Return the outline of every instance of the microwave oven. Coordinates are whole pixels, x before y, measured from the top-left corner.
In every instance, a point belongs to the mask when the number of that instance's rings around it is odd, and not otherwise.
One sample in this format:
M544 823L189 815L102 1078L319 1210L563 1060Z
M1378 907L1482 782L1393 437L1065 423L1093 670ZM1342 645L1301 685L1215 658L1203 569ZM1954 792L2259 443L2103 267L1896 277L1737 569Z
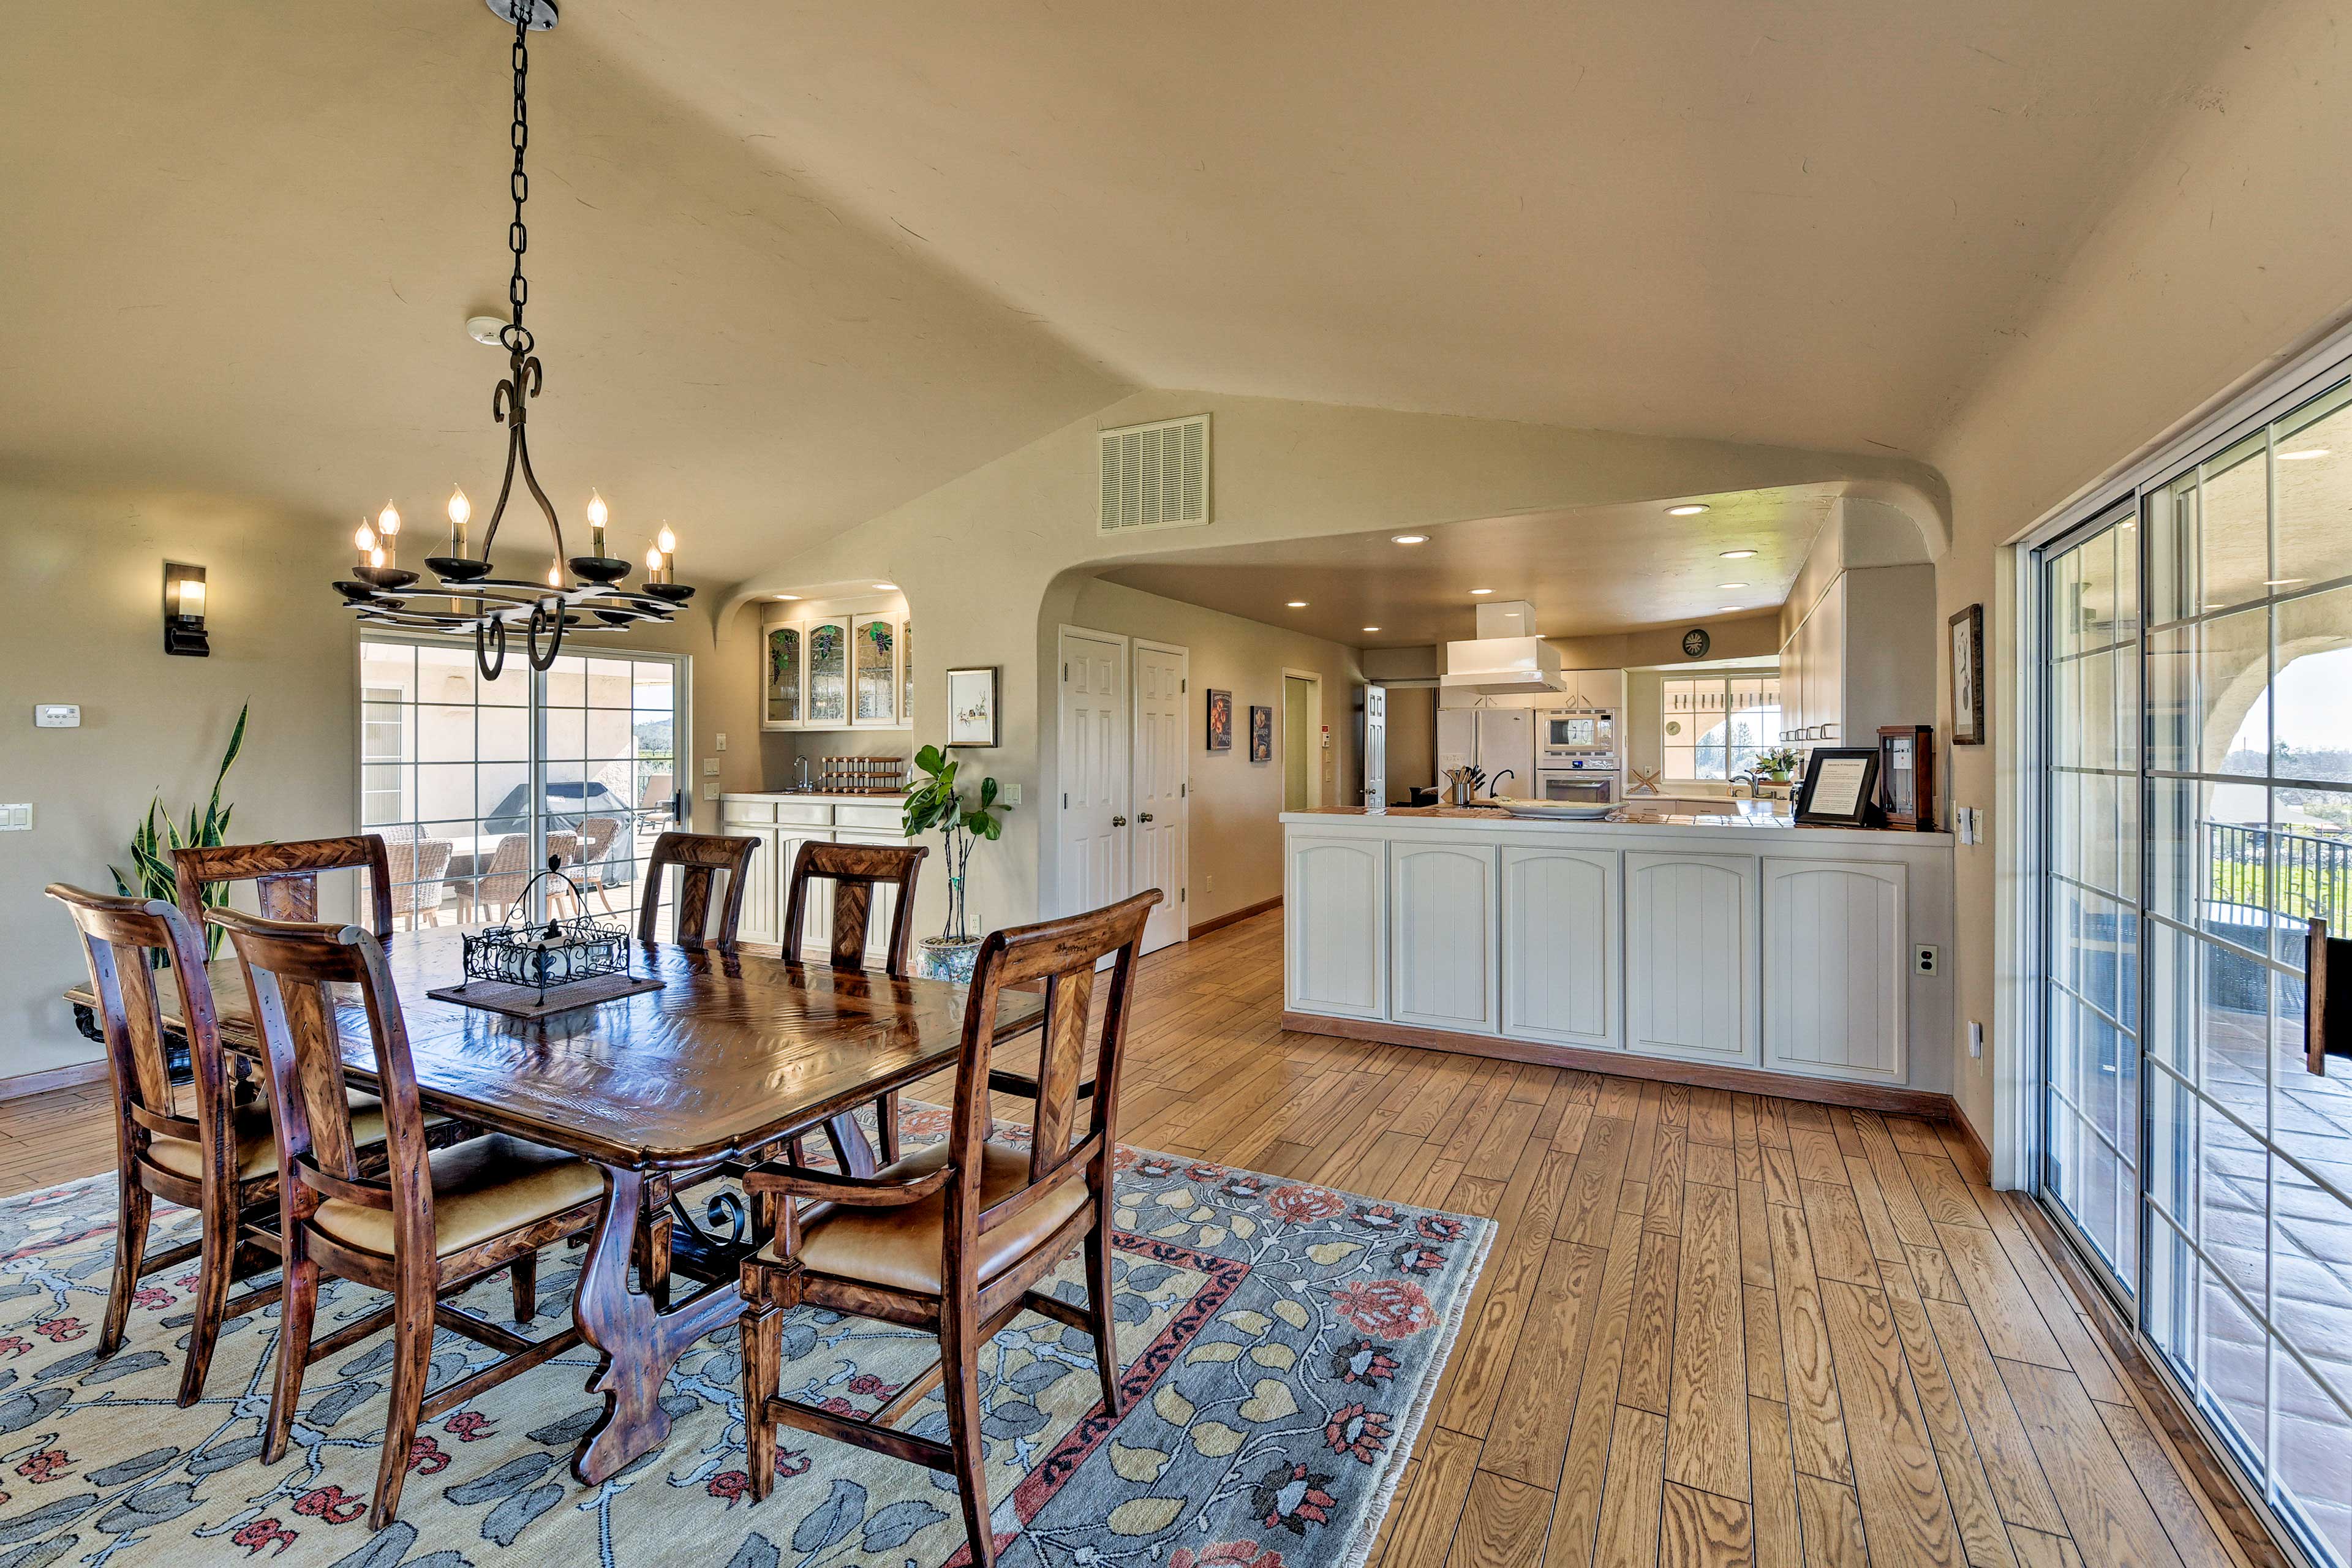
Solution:
M1616 714L1608 709L1574 711L1549 711L1538 715L1538 752L1563 759L1612 754L1617 751Z

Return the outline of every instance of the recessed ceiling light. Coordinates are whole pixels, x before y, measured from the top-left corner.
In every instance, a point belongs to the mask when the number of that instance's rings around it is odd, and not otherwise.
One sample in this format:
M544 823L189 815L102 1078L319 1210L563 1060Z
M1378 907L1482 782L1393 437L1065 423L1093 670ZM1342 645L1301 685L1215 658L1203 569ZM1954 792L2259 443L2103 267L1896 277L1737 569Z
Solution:
M1684 517L1700 514L1711 510L1708 505L1702 503L1686 503L1667 508L1667 512L1669 516Z
M898 585L892 582L876 582L872 585L876 590L889 591L896 591Z
M2264 585L2273 587L2297 584L2306 580L2300 578L2290 578L2287 579L2265 580Z
M1288 601L1286 606L1294 609L1307 607L1307 601Z
M1416 533L1406 533L1391 536L1391 542L1401 545L1414 545L1426 542L1429 536Z
M1718 605L1718 613L1736 612L1740 606L1734 605Z
M1377 626L1368 626L1361 628L1364 633L1376 633L1380 632L1381 628Z
M796 601L800 596L793 594L780 594L773 595L774 599L778 601Z
M1494 592L1491 588L1478 587L1469 591L1473 596L1479 596L1490 595Z
M2279 454L2280 460L2295 461L2315 459L2328 456L2330 449L2323 447L2314 447Z
M1751 558L1759 552L1752 549L1742 549L1723 552L1720 558L1737 560Z
M1746 588L1748 584L1743 582L1718 583L1718 588L1727 590Z

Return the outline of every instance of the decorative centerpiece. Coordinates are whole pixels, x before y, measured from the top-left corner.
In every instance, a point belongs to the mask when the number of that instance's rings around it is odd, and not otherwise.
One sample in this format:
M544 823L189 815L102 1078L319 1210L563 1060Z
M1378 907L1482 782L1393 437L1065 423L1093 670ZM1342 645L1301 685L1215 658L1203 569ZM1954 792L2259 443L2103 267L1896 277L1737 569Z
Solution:
M971 979L982 933L973 928L967 912L966 879L969 858L977 841L998 839L1003 824L995 813L1006 809L999 799L997 783L992 776L982 779L975 803L968 805L955 783L959 763L946 760L940 747L926 744L914 759L915 766L928 777L907 795L902 826L908 838L936 827L945 838L945 858L949 879L949 912L943 934L921 941L917 972L923 976L962 984Z
M660 987L660 981L630 973L630 932L622 922L585 915L579 885L561 871L562 857L550 855L545 871L535 874L519 893L497 925L462 935L466 984L430 991L432 996L517 1017L532 1018ZM527 914L533 888L552 881L569 889L577 916L534 922Z

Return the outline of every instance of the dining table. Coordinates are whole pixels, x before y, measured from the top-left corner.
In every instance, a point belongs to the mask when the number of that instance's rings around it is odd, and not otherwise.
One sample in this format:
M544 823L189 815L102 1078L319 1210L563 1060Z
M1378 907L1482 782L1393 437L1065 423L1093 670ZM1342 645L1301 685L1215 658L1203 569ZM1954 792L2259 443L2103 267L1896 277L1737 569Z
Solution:
M672 1304L664 1282L632 1280L633 1247L643 1226L676 1198L673 1190L731 1162L756 1162L787 1140L827 1127L842 1135L857 1108L952 1065L958 1059L968 993L961 984L857 972L723 947L631 941L631 969L660 986L527 1021L426 994L463 978L462 933L455 928L428 928L383 938L423 1106L475 1127L510 1134L575 1154L602 1170L606 1201L573 1290L573 1319L600 1361L587 1385L605 1405L575 1452L572 1469L584 1484L598 1485L665 1441L670 1423L659 1399L668 1371L697 1340L734 1321L741 1305L735 1261L749 1247L702 1233L675 1254L677 1268L698 1289ZM239 966L226 953L207 966L223 1047L250 1062L261 1052ZM354 994L342 1004L345 1072L365 1089L379 1088L373 1045ZM1044 998L1008 991L1000 995L994 1037L1001 1041L1038 1026ZM95 1032L95 1001L86 982L65 992L85 1032ZM179 1030L177 986L158 985L167 1032ZM870 1163L870 1149L848 1136L852 1165Z

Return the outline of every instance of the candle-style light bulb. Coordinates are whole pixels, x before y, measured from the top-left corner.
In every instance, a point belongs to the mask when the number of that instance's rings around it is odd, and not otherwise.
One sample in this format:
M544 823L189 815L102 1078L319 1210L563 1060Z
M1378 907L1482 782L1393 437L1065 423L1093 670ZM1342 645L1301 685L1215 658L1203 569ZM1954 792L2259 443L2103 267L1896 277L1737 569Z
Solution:
M606 528L609 516L609 509L598 491L592 489L592 498L585 510L591 531L591 554L600 559L606 558Z
M645 559L646 576L648 581L658 581L663 561L663 554L657 543L648 547Z
M377 547L376 535L368 521L363 518L352 537L355 547L363 557Z
M461 488L454 488L446 508L446 512L450 524L450 555L462 559L466 554L467 540L467 527L471 511L470 503Z
M382 569L386 563L386 552L382 547L372 548L369 553L368 564L373 567Z
M551 558L546 577L547 586L559 589L562 586L560 563Z
M675 534L666 521L660 527L656 536L656 545L663 556L661 581L667 584L675 581L675 556L677 542Z
M377 514L376 524L378 532L388 539L396 536L400 530L402 521L393 502L388 500L384 508Z

